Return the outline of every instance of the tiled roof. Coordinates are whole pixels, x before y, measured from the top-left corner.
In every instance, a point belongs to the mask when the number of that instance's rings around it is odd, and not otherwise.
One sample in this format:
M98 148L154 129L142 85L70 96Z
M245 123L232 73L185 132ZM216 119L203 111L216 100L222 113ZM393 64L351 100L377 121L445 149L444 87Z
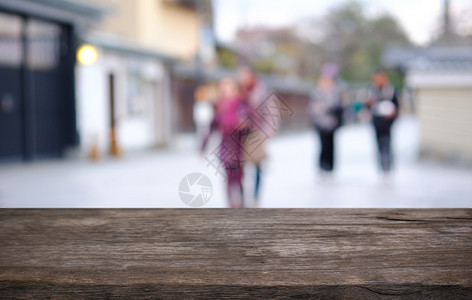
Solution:
M411 70L429 72L472 72L472 47L430 47L426 48L402 47L388 47L382 58L384 64L388 67L398 67L407 70Z
M420 56L412 60L409 67L409 70L435 72L472 72L472 47L456 47L452 48L440 47L442 48L435 47L424 50L426 51Z
M384 66L394 68L398 68L407 69L410 61L422 55L424 48L417 47L403 46L390 46L385 49L382 56L382 62Z

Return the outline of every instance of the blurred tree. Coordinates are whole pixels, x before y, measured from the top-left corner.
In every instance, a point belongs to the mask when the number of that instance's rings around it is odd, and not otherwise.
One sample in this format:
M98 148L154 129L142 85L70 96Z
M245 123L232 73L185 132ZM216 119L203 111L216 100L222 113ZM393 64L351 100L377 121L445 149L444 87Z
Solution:
M263 60L259 60L255 62L254 66L257 71L264 73L276 73L277 68L275 63L273 59L267 58L269 59Z
M219 58L219 63L222 67L230 69L233 69L237 67L237 55L228 49L218 49L217 54Z
M240 29L237 34L236 43L243 49L249 59L260 72L273 73L295 76L305 79L314 80L318 78L322 64L327 61L337 62L340 66L342 78L350 82L369 82L372 73L381 63L381 58L384 48L390 44L405 45L411 44L406 32L392 15L385 13L375 17L369 17L366 11L366 7L360 2L352 1L333 8L323 17L300 20L297 25L283 28L265 28L261 27ZM392 71L392 77L395 84L402 85L401 75Z
M372 73L381 63L381 56L385 47L390 44L397 44L406 45L410 44L408 36L397 20L392 16L386 13L377 17L371 18L367 17L364 6L359 2L354 1L342 5L331 10L326 17L324 26L327 33L322 43L325 45L325 60L333 60L340 64L341 70L341 76L348 81L363 82L369 80Z

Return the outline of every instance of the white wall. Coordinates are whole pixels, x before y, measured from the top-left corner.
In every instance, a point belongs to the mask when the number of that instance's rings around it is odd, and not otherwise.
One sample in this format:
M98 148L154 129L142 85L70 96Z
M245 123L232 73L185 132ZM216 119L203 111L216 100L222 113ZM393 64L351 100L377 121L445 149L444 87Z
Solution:
M100 51L100 58L96 64L88 66L79 65L76 72L77 76L77 99L78 127L81 138L80 148L83 155L88 155L95 140L98 144L100 153L104 154L108 152L110 143L110 123L109 74L113 72L115 83L115 115L117 140L122 152L145 149L165 144L169 136L170 128L168 119L170 115L167 111L170 106L170 96L167 71L161 62L154 59L147 59L122 55L107 51ZM139 103L143 103L144 110L137 114L130 114L129 103L130 79L129 74L130 70L135 70L139 75L142 91Z
M78 129L80 137L80 149L82 153L87 154L90 150L93 143L97 142L101 152L105 152L109 144L109 135L108 130L110 121L108 111L109 111L108 98L107 79L103 71L104 67L103 62L99 62L91 66L77 66L76 71L77 109L77 115Z
M440 154L448 155L453 154L464 155L472 160L472 87L454 88L419 88L417 91L417 110L419 119L421 144L425 149L432 150Z

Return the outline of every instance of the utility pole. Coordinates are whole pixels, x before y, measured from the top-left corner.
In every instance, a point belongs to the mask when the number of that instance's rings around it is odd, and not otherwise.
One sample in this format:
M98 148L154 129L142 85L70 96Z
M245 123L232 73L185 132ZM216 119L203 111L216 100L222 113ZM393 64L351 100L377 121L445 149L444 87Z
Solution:
M447 37L453 34L453 32L450 15L450 0L443 0L443 10L444 8L443 15L443 35Z

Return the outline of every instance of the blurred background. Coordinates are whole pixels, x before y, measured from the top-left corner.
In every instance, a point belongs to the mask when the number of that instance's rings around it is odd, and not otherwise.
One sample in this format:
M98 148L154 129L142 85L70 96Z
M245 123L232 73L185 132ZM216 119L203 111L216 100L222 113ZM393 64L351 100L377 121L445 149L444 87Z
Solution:
M269 90L275 90L294 113L282 121L279 132L268 144L260 207L472 207L472 2L468 0L369 0L361 1L269 0L0 0L0 207L188 207L179 199L179 183L188 173L201 172L211 179L214 194L205 207L226 207L224 180L198 154L201 140L197 132L195 112L196 99L210 99L217 82L226 76L236 76L239 65L251 65ZM311 94L326 61L335 61L339 67L339 78L345 87L343 126L336 135L336 170L328 180L319 175L316 167L320 145L311 127L307 110ZM393 126L392 138L395 166L391 177L386 181L378 170L376 147L370 112L365 105L372 74L380 66L386 71L399 94L400 116ZM250 187L252 173L248 170L245 180Z

